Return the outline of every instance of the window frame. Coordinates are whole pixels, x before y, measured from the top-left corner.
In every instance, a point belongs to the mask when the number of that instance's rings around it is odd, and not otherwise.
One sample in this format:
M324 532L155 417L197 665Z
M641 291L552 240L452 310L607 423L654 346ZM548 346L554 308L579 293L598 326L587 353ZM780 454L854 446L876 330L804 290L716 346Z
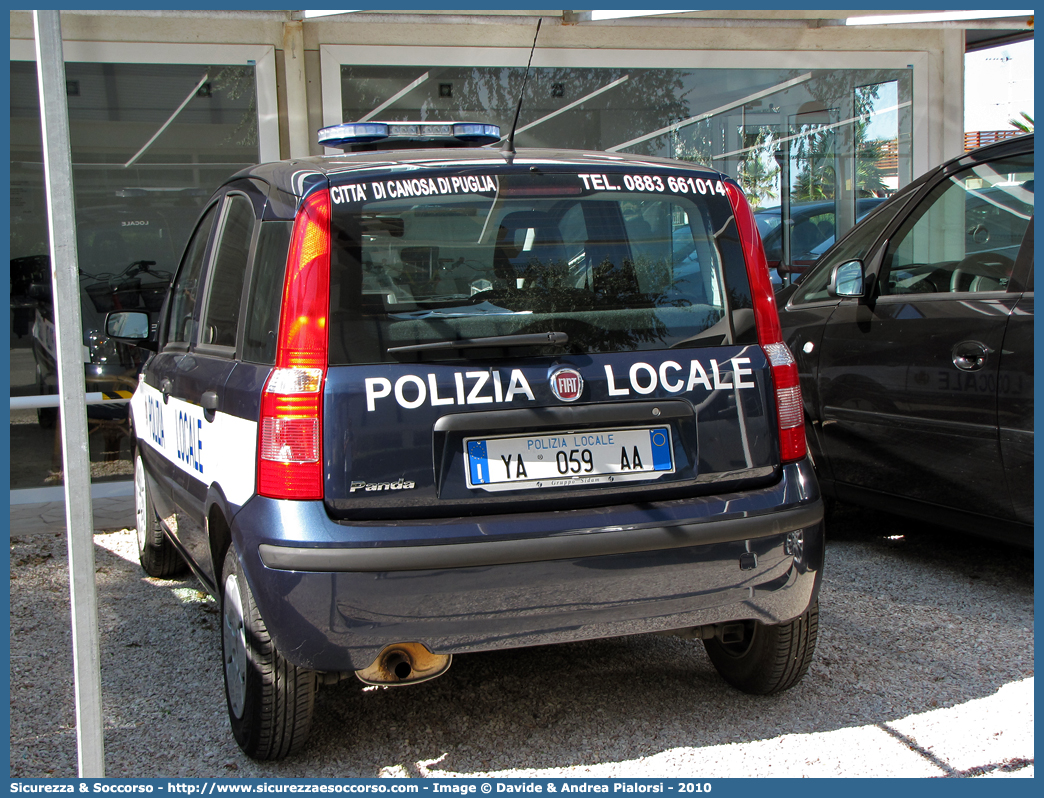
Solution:
M912 297L920 301L954 298L994 298L1008 294L1016 289L1015 280L1020 255L1023 250L1027 232L1032 230L1033 220L1032 213L1019 245L1019 251L1012 260L1012 272L1007 287L991 291L961 291L943 290L921 293L885 293L883 289L892 270L891 261L896 251L925 216L953 187L956 181L962 180L962 175L972 173L977 168L1010 158L1018 158L1025 153L1012 152L972 163L958 163L952 168L942 172L909 204L893 219L893 228L879 246L879 262L875 284L875 293L877 301L910 301ZM934 193L942 186L946 187L938 193ZM902 218L896 221L901 213Z
M217 208L217 212L211 221L210 228L206 233L206 243L204 247L197 293L193 301L193 315L196 316L202 297L200 288L204 288L209 262L213 254L213 235L216 226L222 215L218 206L221 199L214 199L204 207L183 252L170 286L165 304L160 339L163 343L160 351L185 353L191 350L199 329L194 330L188 341L170 341L171 317L174 307L175 288L183 274L188 255L197 236L204 228L203 223L208 214Z
M323 126L342 124L341 66L526 67L531 58L533 68L577 67L614 69L623 68L660 69L777 69L781 71L808 70L911 70L914 101L910 109L912 134L910 182L944 159L943 153L934 151L939 143L931 134L929 123L930 116L940 112L928 102L934 82L929 73L930 55L927 51L874 51L702 50L670 50L538 48L533 53L529 47L461 47L319 44ZM340 150L325 148L325 154L340 155ZM625 148L626 141L614 146Z
M198 44L192 43L72 41L63 41L64 60L68 63L203 65L253 65L255 72L255 91L257 107L258 151L260 162L279 160L279 110L277 94L276 54L274 45L254 44ZM10 41L10 60L34 62L36 58L34 39L12 39Z
M203 354L233 358L240 349L246 305L246 289L250 284L251 271L259 230L259 217L254 204L246 192L240 189L233 189L226 192L221 200L222 206L213 233L210 253L207 260L198 314L199 322L194 350ZM244 200L249 208L253 219L246 254L246 261L243 272L243 284L240 290L239 307L235 335L235 344L231 346L220 344L203 343L198 341L198 334L207 320L217 261L226 232L226 226L231 208L238 197Z

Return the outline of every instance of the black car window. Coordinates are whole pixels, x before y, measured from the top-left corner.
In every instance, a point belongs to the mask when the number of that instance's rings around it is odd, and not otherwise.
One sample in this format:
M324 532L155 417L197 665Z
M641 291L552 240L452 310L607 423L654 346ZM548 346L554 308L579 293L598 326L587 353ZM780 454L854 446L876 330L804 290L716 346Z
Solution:
M251 203L244 195L234 194L229 196L209 282L204 322L200 335L200 343L218 346L235 347L236 341L237 325L255 217Z
M934 187L892 238L883 265L880 289L881 295L1005 291L1025 233L1033 214L1033 155L1025 154L976 165L948 177Z
M276 339L287 258L293 223L288 221L263 221L258 235L249 295L242 357L245 361L271 365L275 363Z
M209 235L212 229L217 207L216 203L205 214L193 234L185 253L182 264L171 291L170 311L166 343L190 343L195 330L194 313L199 281L203 266Z
M800 304L826 300L830 298L827 291L832 269L836 266L847 261L864 259L873 244L903 206L903 202L899 201L881 206L853 228L841 241L820 260L816 267L803 281L791 304Z

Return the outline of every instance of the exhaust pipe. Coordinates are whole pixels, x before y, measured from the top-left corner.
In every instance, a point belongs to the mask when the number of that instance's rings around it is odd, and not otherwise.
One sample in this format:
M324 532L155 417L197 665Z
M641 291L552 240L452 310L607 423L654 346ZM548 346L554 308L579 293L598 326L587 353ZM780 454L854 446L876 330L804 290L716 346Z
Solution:
M371 665L364 669L355 671L357 678L364 683L370 685L385 686L415 684L435 678L446 672L452 661L452 655L435 655L422 644L413 642L392 644L384 648Z

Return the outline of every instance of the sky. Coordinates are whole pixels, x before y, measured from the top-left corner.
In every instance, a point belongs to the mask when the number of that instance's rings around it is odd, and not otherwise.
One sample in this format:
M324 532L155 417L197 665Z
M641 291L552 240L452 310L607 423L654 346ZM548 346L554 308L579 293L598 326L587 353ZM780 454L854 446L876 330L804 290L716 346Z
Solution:
M1018 117L1022 110L1034 117L1034 42L1030 40L996 48L965 54L965 131L984 131L1013 129L1008 120Z

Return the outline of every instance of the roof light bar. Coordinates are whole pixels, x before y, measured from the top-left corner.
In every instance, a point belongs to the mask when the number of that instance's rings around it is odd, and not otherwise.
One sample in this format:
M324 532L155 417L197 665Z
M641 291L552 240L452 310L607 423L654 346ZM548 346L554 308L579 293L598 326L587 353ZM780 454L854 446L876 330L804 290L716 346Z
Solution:
M380 149L397 149L427 145L447 147L482 146L500 141L500 129L498 125L480 123L458 122L430 123L420 122L361 122L357 123L343 123L318 130L318 143L323 146L342 149L349 152L365 149L374 149L377 141Z

